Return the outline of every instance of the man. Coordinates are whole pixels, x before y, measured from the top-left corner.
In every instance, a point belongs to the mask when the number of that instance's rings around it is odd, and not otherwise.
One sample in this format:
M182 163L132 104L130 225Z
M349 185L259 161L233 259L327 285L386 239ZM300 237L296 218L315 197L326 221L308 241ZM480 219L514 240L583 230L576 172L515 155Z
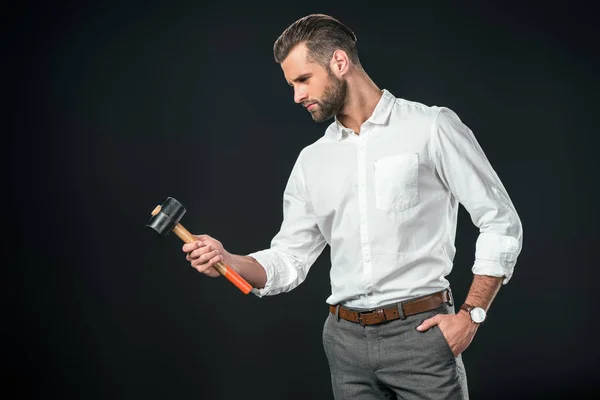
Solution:
M509 281L522 245L522 225L507 193L474 136L453 111L444 107L430 107L393 96L389 91L380 89L362 68L356 49L354 33L335 18L319 14L306 16L290 25L275 42L274 55L294 93L294 101L304 106L317 123L334 118L322 138L301 150L284 192L284 220L269 249L243 256L228 253L220 242L207 235L198 235L199 242L182 246L193 267L213 278L219 275L211 266L221 259L253 285L256 296L274 295L294 289L305 279L310 268L327 244L331 246L331 281L330 312L324 326L323 342L330 368L335 399L374 399L389 398L416 399L468 399L467 384L461 354L469 345L501 285ZM458 314L455 310L446 276L451 272L455 250L454 243L459 203L463 204L480 232L476 245L473 282Z

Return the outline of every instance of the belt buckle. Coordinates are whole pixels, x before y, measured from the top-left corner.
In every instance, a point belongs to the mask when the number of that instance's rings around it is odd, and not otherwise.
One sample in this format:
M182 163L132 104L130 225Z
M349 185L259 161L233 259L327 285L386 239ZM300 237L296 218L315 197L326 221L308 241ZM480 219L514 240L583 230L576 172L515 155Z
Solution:
M363 313L359 312L357 313L358 317L358 323L362 326L364 327L365 325L361 317L361 314Z
M448 294L449 298L448 303L449 306L453 306L454 305L454 301L452 293L450 289L447 289Z

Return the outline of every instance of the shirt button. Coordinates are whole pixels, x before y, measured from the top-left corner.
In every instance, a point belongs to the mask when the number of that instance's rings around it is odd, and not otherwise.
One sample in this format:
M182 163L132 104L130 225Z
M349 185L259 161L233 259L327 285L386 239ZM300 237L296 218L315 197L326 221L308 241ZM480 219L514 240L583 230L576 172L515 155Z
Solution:
M374 294L372 292L368 292L367 295L367 296L371 296Z
M365 262L368 263L370 262L370 258L366 258Z
M362 181L360 184L361 187L364 187L365 185L364 181L363 183Z

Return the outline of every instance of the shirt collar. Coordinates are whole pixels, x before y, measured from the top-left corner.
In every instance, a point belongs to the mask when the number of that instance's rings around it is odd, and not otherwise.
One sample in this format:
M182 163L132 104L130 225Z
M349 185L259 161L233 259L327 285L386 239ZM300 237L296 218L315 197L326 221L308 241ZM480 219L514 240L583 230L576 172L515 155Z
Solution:
M365 123L369 122L378 125L384 125L387 121L396 99L394 95L384 88L383 93L372 114L365 122ZM349 133L349 129L344 126L335 116L334 118L334 123L331 124L331 132L334 137L338 141L342 139L344 132Z

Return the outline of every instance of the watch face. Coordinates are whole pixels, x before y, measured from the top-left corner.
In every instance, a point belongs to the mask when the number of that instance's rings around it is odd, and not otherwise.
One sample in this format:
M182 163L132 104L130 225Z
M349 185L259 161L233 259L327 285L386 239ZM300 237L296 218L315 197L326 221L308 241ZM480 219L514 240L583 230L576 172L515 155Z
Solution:
M472 320L476 323L480 323L484 321L486 316L486 314L485 310L479 307L476 307L471 310L471 316Z

